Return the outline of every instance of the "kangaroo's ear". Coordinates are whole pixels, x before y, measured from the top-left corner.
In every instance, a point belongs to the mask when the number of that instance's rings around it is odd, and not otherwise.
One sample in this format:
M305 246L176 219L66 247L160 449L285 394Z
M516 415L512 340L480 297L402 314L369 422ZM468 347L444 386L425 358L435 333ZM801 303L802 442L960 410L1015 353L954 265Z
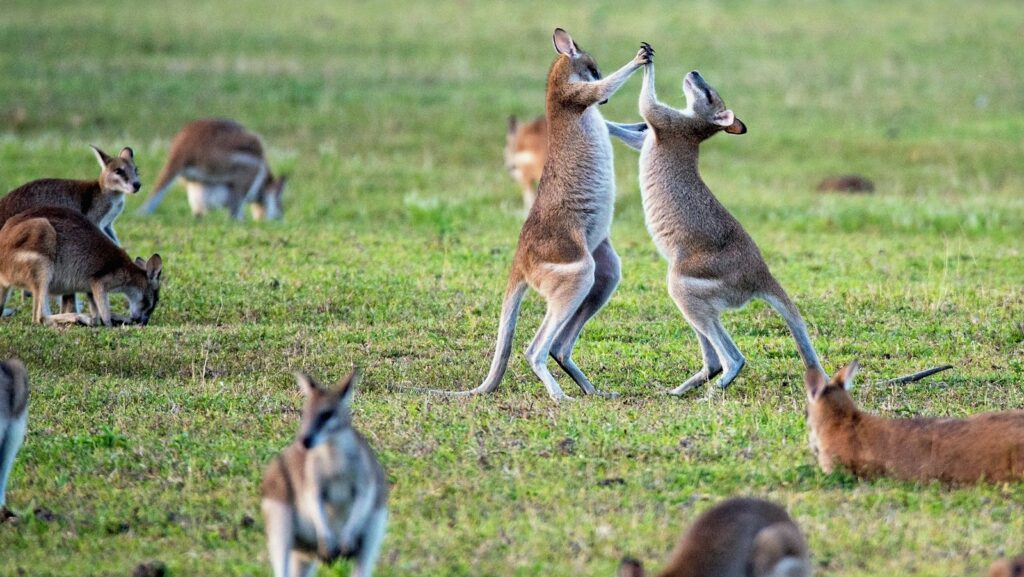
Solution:
M553 34L553 42L557 53L567 55L571 57L576 57L579 53L578 47L569 34L564 29L556 28Z
M111 157L97 147L92 145L89 146L93 151L102 169L106 167L106 166L112 159Z
M640 561L630 557L624 557L620 563L617 573L617 577L644 577L644 569L642 564Z
M302 372L296 372L295 374L296 382L304 396L310 397L315 392L323 391L320 385L314 378L307 374Z
M163 265L162 260L159 254L153 254L145 264L145 268L148 276L151 281L157 282L161 279Z
M343 410L349 411L350 409L356 386L361 378L361 369L355 368L338 384L339 399L339 403Z
M146 261L140 256L135 259L135 264L141 268L145 270L146 268Z
M805 383L808 400L812 402L818 399L827 386L826 375L820 370L816 368L808 368L805 374Z
M508 118L508 130L507 130L509 134L513 134L516 132L518 125L518 118L514 115L510 115Z
M735 118L733 123L725 128L724 131L730 134L738 135L747 133L747 128L743 122L739 119Z
M119 156L123 159L128 160L134 160L134 156L132 148L128 147L124 147L120 152Z
M732 134L744 134L747 130L745 124L737 118L731 109L726 109L715 114L712 121L717 125L723 127L726 132Z
M859 364L855 359L839 371L832 379L832 383L843 388L848 391L852 390L854 385L854 378L859 369Z

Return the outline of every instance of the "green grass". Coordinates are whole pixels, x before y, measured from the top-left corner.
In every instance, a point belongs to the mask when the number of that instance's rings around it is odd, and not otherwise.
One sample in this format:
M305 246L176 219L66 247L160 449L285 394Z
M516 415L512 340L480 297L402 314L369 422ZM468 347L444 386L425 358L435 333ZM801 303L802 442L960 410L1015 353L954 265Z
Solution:
M28 364L34 384L29 433L9 487L9 505L27 516L19 526L0 526L0 575L128 575L137 562L161 558L175 575L268 575L257 489L263 466L295 434L300 397L289 372L303 368L331 382L357 363L367 369L354 417L378 451L392 481L391 522L379 575L612 575L621 555L632 554L659 568L684 526L720 499L739 494L767 497L785 505L808 535L819 575L981 575L993 557L1024 551L1024 485L947 488L822 474L807 451L800 362L782 321L760 302L728 315L725 322L749 363L730 390L675 400L661 394L699 368L697 342L664 291L664 268L644 229L634 152L616 144L619 196L613 240L623 259L623 281L608 307L588 326L574 356L593 381L623 397L553 406L519 354L541 320L540 299L526 300L508 374L495 397L451 401L395 391L393 382L461 390L475 386L487 371L505 279L520 222L519 193L501 167L504 118L541 113L552 27L565 26L608 72L631 59L641 39L656 46L660 97L681 105L681 75L698 67L751 129L744 137L718 136L704 147L705 180L757 240L777 277L800 305L828 369L858 357L864 366L857 400L885 415L955 415L1024 406L1024 199L1024 51L1020 50L1024 11L1019 2L837 2L551 3L254 2L242 7L221 3L36 2L7 0L0 25L0 190L40 177L92 177L97 167L86 145L135 148L147 193L178 127L195 116L230 115L264 135L274 167L292 174L283 223L234 225L222 213L194 223L179 187L150 219L134 217L135 198L116 228L133 255L164 255L166 286L150 327L53 330L31 325L25 310L0 324L0 358L18 356ZM871 197L822 196L812 190L822 176L860 172L879 184ZM894 388L870 383L948 361L957 369L919 384ZM614 120L634 121L639 74L603 110ZM32 519L35 506L53 510L55 522Z

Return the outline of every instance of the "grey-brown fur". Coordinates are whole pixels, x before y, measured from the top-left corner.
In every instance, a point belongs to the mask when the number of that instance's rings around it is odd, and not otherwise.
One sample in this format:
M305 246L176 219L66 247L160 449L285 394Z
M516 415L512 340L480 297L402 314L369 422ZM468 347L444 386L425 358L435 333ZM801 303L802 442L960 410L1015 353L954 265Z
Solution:
M260 137L233 120L212 118L192 121L185 125L172 140L169 156L146 202L139 210L140 215L152 213L177 178L182 177L185 181L193 214L198 217L204 215L210 208L227 207L234 219L243 219L245 204L251 204L254 219L276 219L282 216L281 197L288 177L275 177L269 169Z
M146 324L158 302L163 264L159 255L154 255L147 261L133 259L78 211L55 207L44 207L23 212L9 219L0 231L0 309L13 286L33 292L33 318L35 322L50 323L58 320L50 316L48 296L90 292L91 324L112 325L108 298L110 292L119 292L128 296L132 322ZM62 315L59 320L67 320L68 315ZM74 321L78 315L68 313Z
M261 490L269 553L275 577L304 577L319 561L330 562L340 557L354 560L353 576L370 577L386 527L388 485L384 471L369 444L351 425L351 402L358 376L354 371L335 389L327 390L310 377L301 374L296 377L306 397L300 429L295 441L268 465L265 471Z
M17 358L0 362L0 521L8 515L6 507L6 488L15 458L21 446L27 425L27 414L29 395L29 383L26 368Z
M679 111L659 102L654 94L654 64L647 64L644 73L644 81L639 103L641 113L649 128L640 156L640 181L647 226L659 251L669 263L668 280L669 293L697 334L703 357L702 369L670 392L679 395L722 373L717 383L722 388L731 383L746 362L721 323L720 316L725 309L740 307L756 296L764 299L783 316L795 338L805 366L822 369L798 310L771 274L756 245L740 224L715 197L701 178L698 168L698 154L700 143L722 130L739 135L747 129L696 71L687 75L683 85L689 107Z
M777 505L760 499L734 498L719 504L702 514L682 537L665 567L658 575L662 577L808 577L812 574L806 541L796 525L785 511ZM642 564L632 559L626 559L620 564L619 577L644 577Z

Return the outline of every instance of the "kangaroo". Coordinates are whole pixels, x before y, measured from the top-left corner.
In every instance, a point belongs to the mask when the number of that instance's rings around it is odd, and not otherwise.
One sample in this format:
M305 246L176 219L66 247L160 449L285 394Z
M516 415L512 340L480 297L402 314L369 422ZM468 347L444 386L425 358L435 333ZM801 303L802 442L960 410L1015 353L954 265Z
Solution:
M991 565L988 573L988 577L1024 577L1024 556L1011 559L1001 559L995 562Z
M110 292L120 292L128 297L132 323L146 325L158 302L162 275L162 259L155 253L147 262L140 258L133 262L126 252L105 235L82 214L68 208L44 207L25 211L9 219L0 232L0 310L5 303L11 287L21 287L33 293L33 321L52 325L59 321L85 322L78 314L70 313L53 318L49 313L49 294L61 295L87 291L92 317L90 324L113 325L108 299Z
M717 385L724 389L735 379L746 361L721 323L720 314L728 308L740 308L755 296L766 300L786 320L806 368L821 369L820 364L799 311L770 272L757 246L741 225L715 197L702 180L698 170L699 144L720 131L743 135L747 128L724 103L715 90L695 70L686 75L682 86L688 107L679 110L660 103L655 96L653 63L647 63L638 108L648 128L642 142L640 161L640 183L647 227L659 252L669 263L667 282L670 295L696 334L702 353L703 364L700 370L669 393L681 395L720 374Z
M572 349L585 323L605 305L621 278L619 260L609 240L615 194L613 156L608 127L595 105L606 102L639 67L653 59L653 51L645 42L632 60L607 78L602 77L593 58L576 44L567 32L558 27L552 36L557 56L549 72L546 97L546 117L549 130L548 150L536 200L522 228L503 301L495 350L487 378L475 389L458 393L434 391L459 396L494 392L507 367L518 310L528 285L533 288L548 302L545 317L526 353L530 365L554 401L569 399L546 367L549 353L585 394L599 393L571 359Z
M317 561L331 562L340 557L355 560L354 577L370 577L385 533L388 512L386 506L388 487L384 471L367 441L351 426L351 401L360 374L354 370L335 390L327 390L308 375L296 374L297 380L306 398L297 439L277 456L265 470L262 485L262 509L265 520L269 554L275 577L301 577L312 574Z
M672 554L666 567L659 573L660 577L808 577L812 574L806 541L797 526L781 507L763 500L746 498L734 498L721 503L702 514L682 537ZM621 562L618 577L644 577L643 565L635 559L627 558Z
M15 515L6 508L6 488L15 458L21 446L27 426L27 412L29 393L29 386L26 369L18 359L11 359L0 363L0 522Z
M529 123L520 123L515 116L510 116L504 154L506 167L522 189L525 208L528 212L536 199L536 188L540 181L547 154L547 125L546 118L542 116ZM645 123L623 125L609 121L605 121L610 134L619 138L638 151L643 139L643 131L647 129Z
M154 211L177 177L181 176L186 182L189 201L194 217L202 217L211 208L227 207L234 219L241 220L244 216L245 203L252 204L253 219L279 219L282 215L281 198L288 177L274 177L266 161L262 142L258 136L238 123L227 119L203 119L190 122L181 129L172 141L168 160L157 179L149 198L139 210L139 214L149 214Z
M967 484L980 481L1005 482L1024 479L1024 410L977 414L966 419L934 418L887 419L859 410L848 393L860 365L854 360L827 382L822 372L808 369L805 378L808 403L807 419L811 449L823 471L830 472L839 464L860 477L890 476L907 481L939 481L952 484Z

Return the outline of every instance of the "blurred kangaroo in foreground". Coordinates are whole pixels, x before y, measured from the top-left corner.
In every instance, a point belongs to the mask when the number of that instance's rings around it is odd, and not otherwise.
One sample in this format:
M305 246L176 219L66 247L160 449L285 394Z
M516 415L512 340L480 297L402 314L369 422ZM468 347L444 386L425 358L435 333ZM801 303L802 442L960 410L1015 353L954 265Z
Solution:
M276 577L301 577L310 575L317 561L331 562L340 557L355 560L354 576L370 577L384 537L388 513L386 504L388 488L384 471L367 441L351 425L351 403L359 375L355 370L334 390L326 390L309 376L297 374L297 381L306 397L298 438L275 458L266 469L262 484L262 509L265 520L270 560Z
M138 212L142 214L152 213L179 175L185 180L190 205L194 216L203 216L211 208L227 207L234 219L241 220L244 216L245 203L252 204L253 219L279 219L283 213L281 198L288 177L274 177L266 161L262 142L258 136L238 123L227 119L203 119L187 123L172 140L168 159L159 176L148 199Z
M504 154L506 167L522 189L525 208L528 212L536 199L536 188L540 181L547 154L547 125L546 118L542 116L529 123L519 122L515 116L510 116ZM635 149L639 150L646 127L645 123L626 125L605 121L610 134L619 138Z
M45 207L25 211L9 219L0 232L0 310L5 303L11 287L27 289L33 293L33 321L40 323L52 324L59 321L84 322L80 315L72 313L51 317L49 307L49 294L64 295L84 292L89 294L89 303L92 316L90 324L113 325L108 299L111 292L120 292L128 297L132 323L147 324L159 300L162 271L162 258L155 253L148 261L130 259L129 255L80 213L66 208Z
M1024 556L1011 559L1001 559L995 562L991 565L988 573L988 577L1024 577Z
M26 369L19 360L11 359L0 363L0 522L14 515L6 508L6 488L15 458L21 446L27 426L27 410L29 395L29 386Z
M724 103L715 90L695 70L686 75L682 85L688 107L679 110L660 103L655 95L654 64L645 65L643 85L639 101L640 112L649 128L643 141L640 159L640 181L647 226L657 248L669 264L668 287L670 295L697 335L703 358L702 368L670 393L678 396L721 374L716 384L723 389L732 382L745 364L744 358L721 323L720 316L725 309L741 307L754 297L763 298L784 318L792 333L806 368L821 370L821 366L799 311L770 272L757 246L741 225L715 197L701 178L698 168L698 156L700 143L721 131L733 134L744 134L747 128Z
M809 369L805 377L808 406L807 419L811 448L823 471L831 472L836 465L841 465L856 475L864 477L889 476L908 481L938 480L946 483L1005 482L1024 479L1024 410L977 414L965 419L939 418L887 419L859 410L848 393L859 366L855 360L838 372L829 382L820 371Z
M702 514L684 535L674 550L666 566L658 575L662 577L808 577L812 574L806 541L796 525L782 508L772 503L758 499L734 498L721 503ZM644 577L644 569L639 561L628 558L621 562L618 573L619 577Z
M549 130L548 153L536 200L523 225L504 296L494 357L485 381L474 390L454 394L484 394L496 390L506 370L520 304L528 286L534 288L548 302L545 317L526 353L530 366L556 401L568 398L546 366L549 353L586 395L598 392L571 359L572 349L586 322L603 307L617 286L620 276L619 259L609 240L615 194L613 155L608 128L596 105L607 101L626 81L633 72L653 58L653 51L645 43L631 61L607 78L602 78L594 59L574 42L567 32L559 28L554 31L553 42L558 55L549 72L546 97L546 117Z

